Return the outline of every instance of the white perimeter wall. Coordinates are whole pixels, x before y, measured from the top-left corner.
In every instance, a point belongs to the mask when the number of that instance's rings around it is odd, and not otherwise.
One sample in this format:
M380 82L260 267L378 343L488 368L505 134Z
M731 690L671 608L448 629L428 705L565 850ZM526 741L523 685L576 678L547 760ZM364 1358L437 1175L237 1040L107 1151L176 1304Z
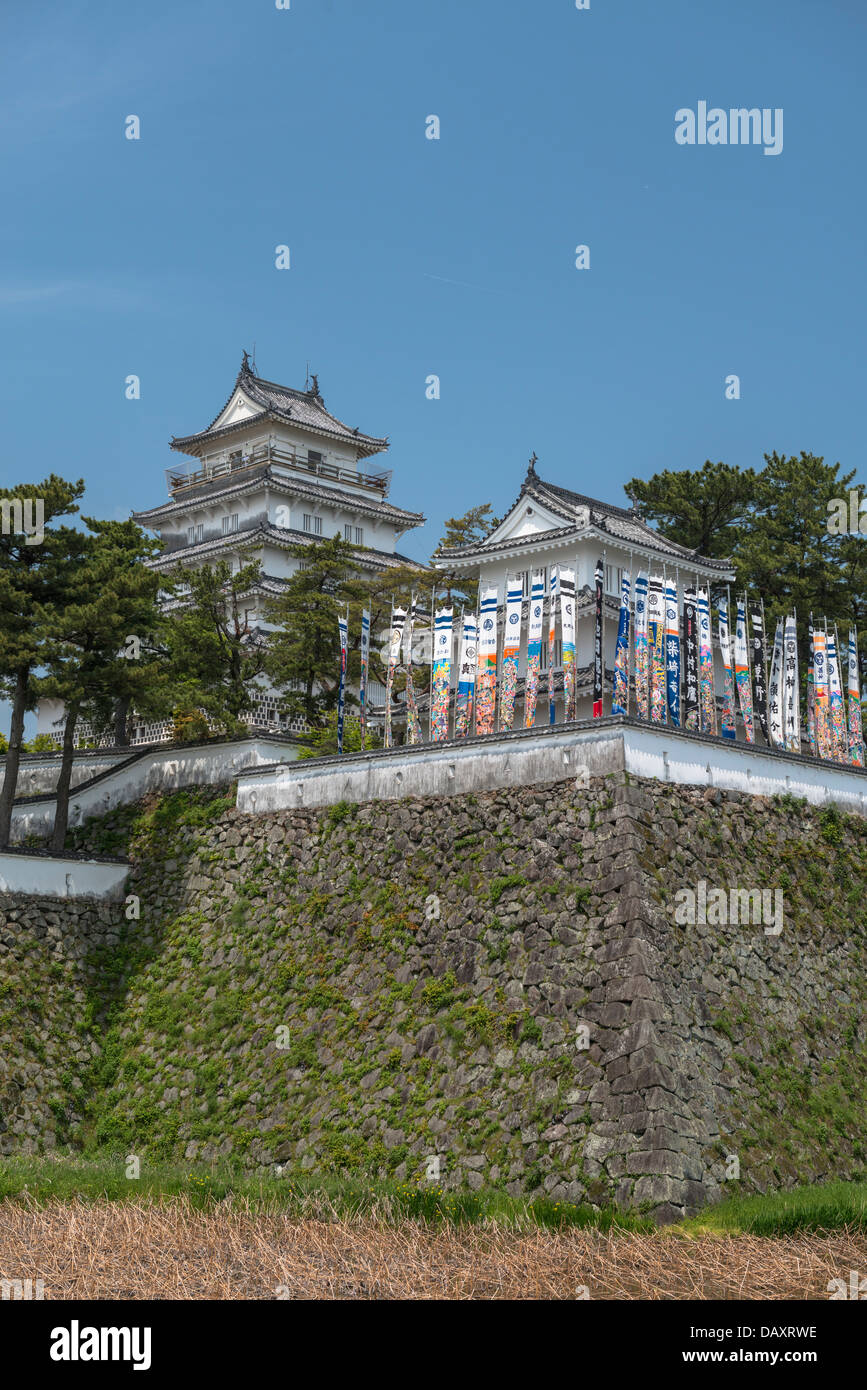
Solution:
M301 746L263 736L227 743L160 748L147 752L130 764L108 774L95 784L75 790L70 796L69 826L74 827L91 817L105 814L115 808L137 800L150 791L170 792L188 786L230 783L243 769L296 759ZM53 827L55 804L53 795L13 805L12 843L21 843L28 835L47 836Z
M609 719L581 727L536 729L462 742L335 757L245 773L239 779L237 805L242 812L259 813L300 806L330 805L337 802L476 793L506 787L576 779L578 785L588 777L624 770L637 776L686 785L709 786L767 796L787 794L818 804L833 802L848 810L867 815L867 772L817 763L810 758L780 754L714 739Z
M62 898L81 897L109 900L121 900L124 896L124 889L129 869L128 865L39 855L13 854L0 852L0 893Z

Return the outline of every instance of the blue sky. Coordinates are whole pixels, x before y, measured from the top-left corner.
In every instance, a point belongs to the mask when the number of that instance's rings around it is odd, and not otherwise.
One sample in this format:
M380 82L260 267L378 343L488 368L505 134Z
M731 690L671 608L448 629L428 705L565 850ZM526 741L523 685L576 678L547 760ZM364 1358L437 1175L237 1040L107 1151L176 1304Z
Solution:
M431 553L445 517L487 500L501 513L516 495L532 450L545 478L617 502L630 475L700 465L707 457L758 467L764 451L806 449L860 468L865 270L865 109L861 91L867 23L863 0L728 0L592 0L589 12L566 0L295 0L282 12L269 0L178 0L135 5L92 3L5 6L2 18L0 343L6 482L36 480L50 470L87 478L87 509L116 517L164 500L169 437L203 428L228 395L243 348L254 349L261 375L303 387L308 360L334 413L370 434L390 434L394 501L430 517L401 547L420 559ZM775 158L756 147L679 147L674 138L676 109L708 105L784 108L784 150ZM274 247L290 245L292 269L275 270ZM725 400L726 374L741 377L741 400ZM127 374L141 377L141 400L124 399ZM591 246L590 270L574 269L577 244ZM127 115L141 118L141 140L123 138ZM425 378L441 377L441 400L426 400ZM441 140L425 139L425 117L440 117Z

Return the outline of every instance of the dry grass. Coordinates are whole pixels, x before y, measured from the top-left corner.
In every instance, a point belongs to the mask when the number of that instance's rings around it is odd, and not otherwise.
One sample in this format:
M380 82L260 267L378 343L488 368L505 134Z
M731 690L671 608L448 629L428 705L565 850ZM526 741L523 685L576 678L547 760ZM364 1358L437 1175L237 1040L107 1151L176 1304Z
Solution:
M0 1278L43 1279L46 1298L195 1300L325 1299L575 1299L584 1285L592 1299L828 1299L828 1280L848 1277L850 1269L867 1269L867 1234L862 1230L776 1238L741 1234L688 1239L663 1233L606 1235L587 1230L515 1232L495 1227L435 1227L408 1221L396 1227L364 1218L335 1221L258 1211L235 1199L201 1211L182 1198L169 1201L0 1203Z

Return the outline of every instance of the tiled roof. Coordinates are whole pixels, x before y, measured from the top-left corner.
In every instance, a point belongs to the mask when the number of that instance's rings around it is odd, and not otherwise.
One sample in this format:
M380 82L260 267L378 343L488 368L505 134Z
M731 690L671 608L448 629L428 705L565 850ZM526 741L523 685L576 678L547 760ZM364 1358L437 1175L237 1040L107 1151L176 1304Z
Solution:
M532 466L528 471L519 494L507 512L507 517L524 498L532 498L563 519L564 526L521 537L512 537L498 542L484 541L458 547L443 548L436 553L435 560L458 559L474 560L516 547L529 549L586 533L588 520L591 528L610 537L624 548L635 546L681 562L687 567L691 563L707 569L720 571L721 578L731 573L731 561L704 556L665 537L645 523L634 511L619 507L540 479Z
M303 479L276 472L266 464L252 477L211 490L207 483L193 496L170 501L152 509L133 513L133 519L140 524L151 527L173 517L180 516L194 509L196 504L204 502L208 505L259 490L264 484L272 490L337 504L349 504L351 510L399 523L405 530L423 524L426 519L424 515L399 508L386 501L379 502L362 497L351 491L314 484Z
M245 352L241 367L229 396L210 424L204 430L181 437L173 437L171 447L181 452L197 453L200 446L270 418L297 426L311 432L347 442L357 449L359 456L367 456L388 449L388 437L378 438L364 434L357 428L349 427L327 411L317 383L313 390L301 391L269 381L253 373ZM261 407L260 412L218 429L214 426L239 388L252 401Z
M256 548L269 541L283 548L303 542L315 545L317 538L307 532L260 523L257 527L199 542L162 554L146 562L148 567L160 572L166 572L180 565L186 565L199 561L206 562L228 553L236 553L240 549ZM359 547L353 550L354 558L365 568L375 571L402 566L412 567L423 573L427 568L417 561L398 552L388 552L369 547Z

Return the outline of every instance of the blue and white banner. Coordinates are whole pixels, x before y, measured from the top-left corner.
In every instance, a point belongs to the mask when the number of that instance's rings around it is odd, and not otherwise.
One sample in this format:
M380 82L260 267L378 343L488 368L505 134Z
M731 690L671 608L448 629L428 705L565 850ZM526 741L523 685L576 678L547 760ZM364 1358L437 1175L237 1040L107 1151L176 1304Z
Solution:
M337 734L338 754L342 754L343 748L345 702L348 644L348 615L338 618L341 664L337 712Z
M681 664L679 626L679 602L677 586L675 581L667 579L665 583L664 618L664 637L667 701L670 724L675 727L680 727L680 680Z

